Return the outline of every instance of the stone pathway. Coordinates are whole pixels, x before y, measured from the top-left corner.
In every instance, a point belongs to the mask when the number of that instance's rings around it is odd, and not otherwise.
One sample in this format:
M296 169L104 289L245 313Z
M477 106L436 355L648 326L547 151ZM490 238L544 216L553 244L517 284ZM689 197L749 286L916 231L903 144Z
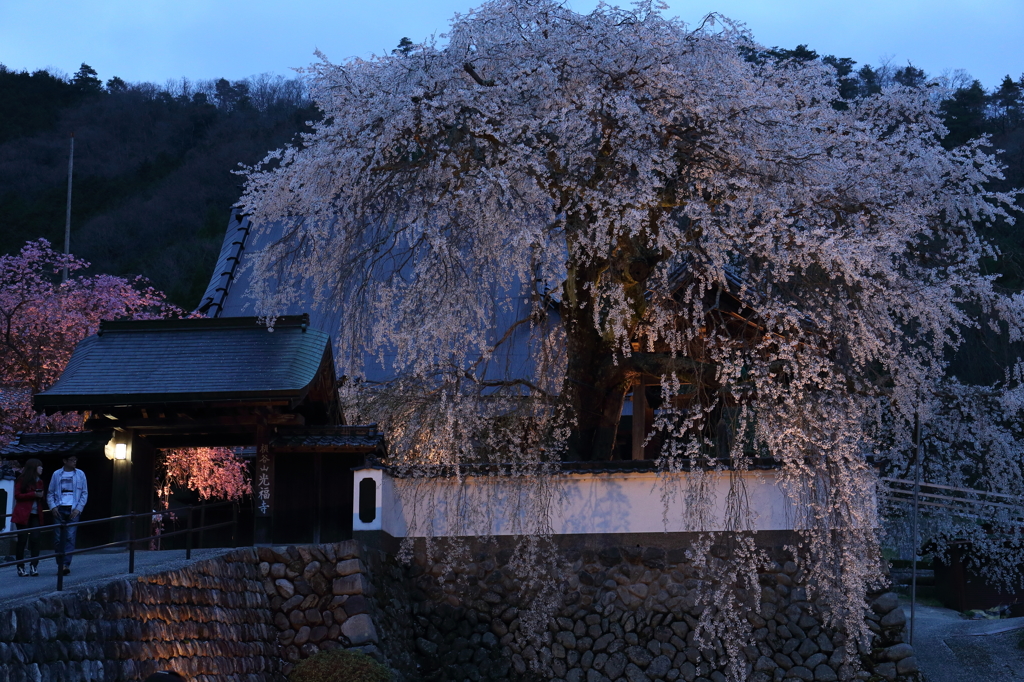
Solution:
M74 556L71 574L64 577L63 590L69 591L128 577L129 553L125 550L101 550ZM52 556L47 559L40 558L38 577L18 577L15 566L0 568L0 609L9 609L25 602L56 591L57 583L57 566ZM147 551L135 551L135 574L146 574L169 570L175 570L195 561L217 556L232 550L226 549L198 549L192 551L192 561L185 560L185 550Z
M920 605L916 606L916 619L914 641L915 654L926 682L1024 682L1024 650L1020 644L1024 635L1024 618L974 621L963 619L957 611ZM902 601L907 616L909 629L910 601Z

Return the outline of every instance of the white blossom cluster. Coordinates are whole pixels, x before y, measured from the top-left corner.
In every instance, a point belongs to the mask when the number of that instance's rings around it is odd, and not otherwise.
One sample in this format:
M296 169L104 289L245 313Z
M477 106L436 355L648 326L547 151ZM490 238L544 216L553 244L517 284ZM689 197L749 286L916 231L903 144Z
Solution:
M908 493L889 500L884 527L890 543L908 557L920 549L949 565L958 553L971 572L986 579L992 586L1011 593L1024 589L1024 449L1024 384L1024 364L1019 362L1007 372L1005 380L994 386L965 385L955 378L939 383L922 412L921 481L945 487L924 490L936 496L924 497L926 505L919 505L919 534L914 538L911 530L912 504ZM887 456L892 473L908 481L915 477L915 452L897 448ZM891 437L883 421L879 443Z
M1005 218L1014 196L987 192L984 183L1000 176L999 165L979 141L949 152L939 144L945 132L930 93L898 86L857 102L839 102L835 71L820 62L779 61L767 55L740 26L713 16L693 30L643 1L628 11L605 5L584 16L550 0L496 0L454 20L444 47L429 43L393 55L309 67L311 95L325 115L312 133L251 169L241 205L257 225L285 220L287 236L258 255L253 280L258 313L270 319L313 291L313 304L341 312L336 337L350 415L377 419L387 429L395 464L461 475L464 464L503 461L535 482L542 467L568 453L602 457L630 386L644 376L661 382L662 400L656 424L663 468L695 472L685 493L697 531L708 505L700 471L724 465L742 471L755 457L775 461L802 515L795 523L808 539L799 550L818 592L857 635L866 591L879 577L874 473L865 456L878 448L879 400L886 403L887 452L909 449L915 415L944 378L944 355L972 324L968 303L1000 315L1019 335L1023 302L999 296L978 268L980 258L998 255L978 238L974 226ZM749 530L752 511L739 488L729 500L736 531ZM383 385L362 382L367 357L386 365L396 378ZM537 492L539 509L553 492Z

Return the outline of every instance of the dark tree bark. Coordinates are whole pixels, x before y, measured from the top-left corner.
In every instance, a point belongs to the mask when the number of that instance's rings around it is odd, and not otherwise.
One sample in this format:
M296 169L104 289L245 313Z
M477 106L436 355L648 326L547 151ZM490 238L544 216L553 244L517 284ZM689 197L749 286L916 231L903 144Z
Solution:
M570 437L566 458L570 460L608 460L612 457L625 396L643 374L656 382L668 374L680 375L690 382L712 383L714 379L714 368L692 359L661 353L624 353L618 341L609 334L602 334L595 318L595 308L599 319L604 313L597 293L604 282L623 289L632 311L632 341L647 310L646 283L663 254L649 248L642 238L632 239L623 237L607 260L594 260L585 265L570 262L563 294L562 318L567 338L567 368L562 400L576 421Z
M621 414L624 398L632 379L623 364L613 362L614 358L622 353L600 334L594 323L595 289L585 285L599 281L608 264L600 263L581 268L570 267L565 287L565 304L562 310L567 339L567 370L562 396L576 422L571 433L566 457L570 460L589 460L610 459Z

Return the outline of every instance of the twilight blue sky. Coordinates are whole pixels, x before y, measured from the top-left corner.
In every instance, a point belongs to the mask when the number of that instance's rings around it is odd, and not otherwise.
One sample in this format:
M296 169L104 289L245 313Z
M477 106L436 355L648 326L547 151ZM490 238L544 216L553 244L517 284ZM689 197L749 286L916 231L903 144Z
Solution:
M84 61L94 67L104 80L116 74L126 80L162 83L173 78L202 79L220 77L236 79L263 72L290 75L289 68L310 64L318 47L333 61L389 50L405 35L416 41L445 30L452 15L477 5L477 0L176 0L0 0L0 62L15 70L53 67L70 74ZM899 66L912 62L934 76L961 67L991 89L1008 73L1016 80L1024 71L1024 0L669 0L669 13L692 24L712 10L746 23L758 41L769 46L793 47L804 42L821 54L834 54L877 66L884 58ZM591 10L597 0L569 0L576 11Z

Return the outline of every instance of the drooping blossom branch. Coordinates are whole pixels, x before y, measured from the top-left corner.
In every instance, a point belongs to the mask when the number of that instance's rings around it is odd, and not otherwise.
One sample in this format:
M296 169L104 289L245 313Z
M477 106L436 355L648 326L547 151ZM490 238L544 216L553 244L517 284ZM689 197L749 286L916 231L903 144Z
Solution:
M172 485L197 492L202 500L217 499L236 501L252 493L251 484L246 462L230 448L220 447L195 447L163 450L159 459L161 489L165 491L164 498L168 495Z
M946 377L946 356L962 343L962 330L979 325L973 310L993 311L1013 338L1024 328L1024 299L1001 295L978 265L998 252L979 237L975 226L1013 220L1015 195L985 189L1002 170L981 139L950 151L932 90L898 86L856 101L841 101L836 70L821 61L777 60L740 26L713 16L693 31L642 1L629 10L604 6L582 16L551 0L495 0L454 21L445 46L428 43L398 54L334 64L325 59L308 69L312 96L325 115L301 144L273 152L260 167L250 168L242 205L260 229L284 235L257 254L252 289L259 314L271 319L297 302L319 306L343 322L336 337L348 410L385 426L394 463L411 468L511 461L533 474L557 459L611 458L625 395L642 380L662 385L652 444L664 471L688 471L688 515L700 525L710 504L700 471L749 468L755 458L773 461L798 513L795 525L806 538L808 579L853 635L865 638L864 593L880 579L874 471L868 457L911 450L914 421ZM736 501L726 527L748 531L752 511Z

